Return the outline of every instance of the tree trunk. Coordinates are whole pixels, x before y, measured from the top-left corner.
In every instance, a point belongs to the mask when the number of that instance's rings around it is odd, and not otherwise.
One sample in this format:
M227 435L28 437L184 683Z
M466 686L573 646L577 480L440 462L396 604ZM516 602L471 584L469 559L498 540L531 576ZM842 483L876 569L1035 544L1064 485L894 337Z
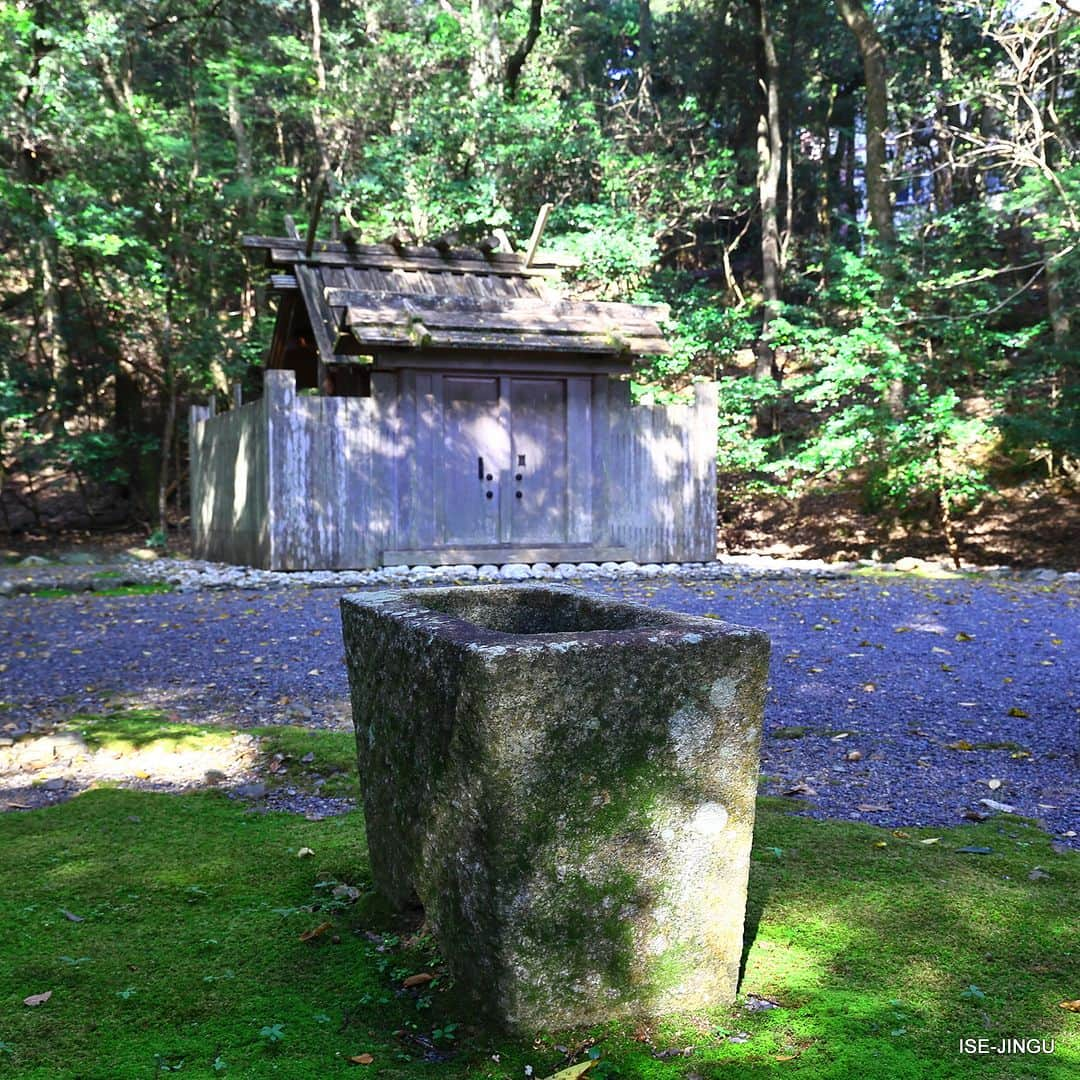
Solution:
M821 166L818 176L818 193L816 209L817 224L820 235L822 268L819 287L824 288L828 279L828 261L830 256L832 236L832 212L830 202L830 159L830 146L831 124L837 93L837 84L832 83L829 90L828 105L821 134L822 145Z
M175 429L177 406L177 396L175 380L170 378L167 390L167 405L162 440L157 488L157 514L158 528L164 536L167 536L167 508L170 458Z
M888 128L888 96L884 47L871 18L858 0L836 0L841 17L854 36L862 60L866 87L866 186L869 217L879 245L886 250L892 247L895 239L886 168L886 135Z
M511 99L515 98L521 72L540 35L542 20L542 0L531 0L529 25L525 36L507 62L504 83L505 95Z
M640 109L650 109L652 104L652 70L654 49L653 48L654 35L650 0L639 0L638 41L638 71L639 75L638 92L638 105Z
M766 0L755 0L758 17L763 57L765 98L758 122L757 142L758 168L757 180L761 218L761 245L763 309L761 334L755 346L755 378L760 382L780 379L770 326L779 314L781 294L781 247L777 205L783 152L780 118L780 71ZM758 437L776 434L776 409L771 405L761 404L755 412L755 430Z

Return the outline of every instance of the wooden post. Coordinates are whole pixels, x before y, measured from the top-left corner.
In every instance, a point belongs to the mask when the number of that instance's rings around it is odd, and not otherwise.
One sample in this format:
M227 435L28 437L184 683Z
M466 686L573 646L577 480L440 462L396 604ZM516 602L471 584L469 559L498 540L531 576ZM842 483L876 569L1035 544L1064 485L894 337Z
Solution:
M546 203L541 206L527 248L524 263L526 267L530 266L539 246L544 230L548 216L553 207L552 203Z

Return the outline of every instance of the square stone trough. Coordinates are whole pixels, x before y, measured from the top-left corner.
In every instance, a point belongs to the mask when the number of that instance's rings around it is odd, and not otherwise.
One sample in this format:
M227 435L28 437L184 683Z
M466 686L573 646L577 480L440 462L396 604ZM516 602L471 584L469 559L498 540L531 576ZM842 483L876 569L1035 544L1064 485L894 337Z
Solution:
M769 644L763 632L557 587L496 585L381 592L343 597L342 613L370 859L375 885L395 906L421 903L458 988L491 1025L512 1030L556 1029L626 1015L652 1016L725 1004L734 998L741 956Z

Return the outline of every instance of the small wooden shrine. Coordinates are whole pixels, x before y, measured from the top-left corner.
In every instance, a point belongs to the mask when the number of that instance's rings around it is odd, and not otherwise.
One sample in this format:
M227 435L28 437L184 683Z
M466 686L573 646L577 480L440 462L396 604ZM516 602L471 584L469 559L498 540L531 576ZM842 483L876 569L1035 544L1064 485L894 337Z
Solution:
M194 406L191 419L192 517L195 552L199 557L282 570L466 563L701 560L714 557L716 404L714 384L697 385L692 406L631 406L628 376L635 357L668 351L657 321L667 314L663 307L569 299L556 288L566 257L497 249L321 242L310 246L295 237L246 237L245 248L264 255L279 302L261 398L220 413Z

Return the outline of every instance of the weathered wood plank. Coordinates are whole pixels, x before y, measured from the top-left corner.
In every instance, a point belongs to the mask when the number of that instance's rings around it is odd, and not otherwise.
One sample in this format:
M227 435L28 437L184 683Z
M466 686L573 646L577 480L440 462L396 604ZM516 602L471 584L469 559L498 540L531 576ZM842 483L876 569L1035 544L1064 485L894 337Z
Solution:
M311 267L297 265L295 272L300 292L303 298L310 320L321 363L327 364L336 362L338 329L330 311L323 298L321 284L316 273Z
M606 354L569 351L565 353L506 349L495 353L486 354L457 349L443 349L419 350L394 342L398 347L384 347L375 352L375 369L380 370L396 370L412 368L436 371L492 373L513 372L582 374L583 366L592 373L625 374L631 370L631 358L629 354Z
M275 247L270 250L270 265L295 265L361 267L376 269L408 271L427 270L444 274L487 274L500 276L541 278L558 273L557 269L535 263L527 269L520 266L488 262L484 260L444 259L435 253L430 257L398 255L391 248L358 258L347 253L327 252L314 254L310 259L302 251Z
M594 543L591 471L593 462L592 445L592 392L591 379L584 377L566 379L566 445L567 541L587 544Z
M532 545L503 545L417 549L385 549L382 553L381 563L386 566L419 565L442 565L488 563L499 564L508 563L608 561L627 561L632 557L628 548L617 545L596 546L567 544L546 546Z
M656 305L584 301L559 298L544 298L534 294L526 297L493 296L487 291L476 297L457 294L433 294L412 293L406 296L388 292L350 288L339 289L324 281L326 302L333 307L380 310L386 307L412 309L422 313L503 314L514 312L545 314L555 318L603 320L605 324L616 323L633 329L635 336L650 336L661 332L655 320L667 318L669 311L667 305Z
M415 303L415 298L400 297L396 302L385 303L377 307L350 307L345 309L345 323L353 328L362 328L371 324L395 326L418 322L433 330L456 330L472 333L504 332L515 333L538 333L560 335L606 335L616 339L646 341L658 348L663 347L664 343L659 331L654 325L642 322L630 327L588 317L554 316L543 309L483 313L434 308Z
M347 254L361 264L365 258L380 258L388 254L406 258L438 259L442 261L467 261L508 267L525 266L524 253L507 252L465 247L449 248L449 260L435 246L419 245L359 244L349 245L340 241L316 241L313 247L313 257L324 253ZM303 252L306 247L305 239L244 235L241 241L242 246L249 249L285 249ZM559 252L537 251L532 261L531 266L574 269L580 267L581 261L577 257Z

